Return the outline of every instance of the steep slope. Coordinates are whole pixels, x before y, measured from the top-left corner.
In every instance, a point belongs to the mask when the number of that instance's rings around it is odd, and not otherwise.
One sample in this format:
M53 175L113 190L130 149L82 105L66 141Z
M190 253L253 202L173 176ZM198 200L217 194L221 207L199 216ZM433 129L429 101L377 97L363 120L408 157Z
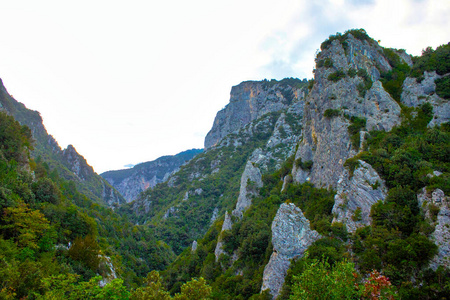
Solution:
M97 204L77 190L75 182L66 180L57 174L42 157L35 160L29 158L34 144L32 132L26 125L22 125L11 116L0 110L0 286L0 299L65 299L69 293L73 299L93 299L93 293L99 293L99 286L104 287L101 291L106 292L110 287L122 294L118 299L127 299L123 295L126 287L140 282L151 270L163 268L174 259L174 254L166 244L155 239L153 232L146 227L133 225L126 217L118 215L113 209ZM68 148L64 154L79 171L85 169L84 163L72 148ZM85 173L78 171L77 176L84 179ZM112 298L109 292L107 298Z
M321 51L317 56L314 80L309 81L309 90L301 90L303 97L296 105L300 107L293 123L302 126L301 135L283 129L276 131L240 163L240 182L226 208L219 210L218 218L203 238L195 241L163 274L171 291L177 291L180 284L192 277L204 276L216 289L215 299L288 299L292 288L300 283L293 275L299 276L308 266L315 267L315 259L327 259L330 265L347 258L356 263L358 268L351 264L352 289L359 284L361 292L366 286L359 276L367 278L372 270L379 270L390 278L394 292L405 298L419 298L427 294L437 298L450 291L434 282L450 272L446 269L436 269L437 265L445 266L448 259L448 212L450 128L446 85L449 71L441 66L449 66L449 44L419 58L413 58L401 50L382 48L362 30L352 30L331 37L321 45ZM205 140L206 154L215 154L224 146L241 145L240 139L265 116L243 127L239 124L258 114L252 108L284 107L283 97L263 102L266 95L260 87L252 90L245 84L233 88L230 104L217 115L212 129ZM273 167L265 169L266 157L274 157L277 150L288 154ZM275 147L270 148L270 141L277 141L281 131L290 142L275 142ZM231 148L226 157L236 156L242 148ZM167 213L182 217L175 206ZM424 193L419 208L417 196ZM310 253L308 258L302 258L306 250ZM428 62L422 62L427 55L431 57ZM179 175L195 174L200 177L202 172ZM156 193L152 201L159 201Z
M84 157L79 154L71 144L63 151L53 137L47 133L39 112L27 109L23 104L17 101L9 95L1 80L0 81L0 109L5 111L22 124L27 126L31 129L35 143L35 147L32 156L37 159L45 161L50 166L51 170L56 172L65 179L74 181L80 191L90 198L98 203L110 205L124 203L125 199L104 179L94 172L93 168L89 166Z
M113 171L109 171L99 174L124 196L127 202L130 202L136 199L139 194L149 188L153 188L156 184L165 182L172 173L177 171L181 165L187 162L195 156L204 150L199 149L191 149L172 156L164 156L152 161L139 164L130 169L126 169Z
M306 84L306 78L302 81L291 78L287 78L278 82L275 80L269 82L267 80L259 82L255 81L247 81L233 87L230 94L230 103L223 109L217 113L212 128L207 135L205 139L205 149L208 149L216 145L228 134L240 129L245 125L270 112L281 111L286 109L297 99L305 96L298 94Z
M136 221L140 224L145 222L157 228L161 238L174 248L175 253L179 253L196 239L202 237L218 216L222 215L228 210L232 210L235 204L235 200L239 194L242 183L247 186L247 181L241 181L247 165L255 166L262 173L272 172L279 167L288 156L293 154L301 129L301 125L298 121L303 110L302 94L304 96L307 83L305 81L290 79L294 86L286 81L276 82L247 82L242 84L252 93L263 90L277 96L279 102L284 103L286 98L280 92L287 89L291 91L290 106L280 106L276 111L271 111L252 121L248 120L242 123L213 147L198 155L184 165L164 183L156 185L154 189L146 191L134 202L123 210L129 209L128 213L136 216ZM247 194L241 192L243 202L251 202ZM234 105L230 103L228 107Z

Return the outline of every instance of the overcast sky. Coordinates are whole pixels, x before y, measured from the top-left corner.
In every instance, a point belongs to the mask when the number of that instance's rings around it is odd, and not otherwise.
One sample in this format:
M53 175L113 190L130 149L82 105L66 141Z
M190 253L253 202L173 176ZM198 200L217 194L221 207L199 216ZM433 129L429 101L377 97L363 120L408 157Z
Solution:
M162 155L172 155L189 148L202 148L205 135L210 130L216 113L228 103L231 87L245 80L280 79L286 77L311 78L314 65L314 56L322 41L332 34L354 28L363 28L376 40L381 40L381 46L406 49L409 54L419 55L426 46L436 47L450 41L450 0L327 1L253 0L200 1L194 0L148 1L95 1L0 0L0 77L11 95L29 108L40 111L48 132L53 135L62 147L72 144L98 172L122 168L126 165L153 160Z

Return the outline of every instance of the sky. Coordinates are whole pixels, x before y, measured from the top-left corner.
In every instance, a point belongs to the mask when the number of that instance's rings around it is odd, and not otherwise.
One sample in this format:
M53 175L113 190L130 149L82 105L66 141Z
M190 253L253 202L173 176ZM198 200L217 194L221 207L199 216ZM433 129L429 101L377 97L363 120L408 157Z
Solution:
M231 87L247 80L280 79L287 77L313 78L314 58L322 42L332 34L354 28L363 28L384 47L404 49L410 54L419 55L426 46L436 47L450 42L450 0L331 0L327 1L281 0L236 0L218 1L214 0L122 1L84 0L70 1L0 0L0 77L10 94L29 108L40 112L47 130L64 149L70 143L82 154L97 173L123 168L127 165L153 160L164 155L172 155L191 148L202 148L205 136L212 126L216 113L228 104Z

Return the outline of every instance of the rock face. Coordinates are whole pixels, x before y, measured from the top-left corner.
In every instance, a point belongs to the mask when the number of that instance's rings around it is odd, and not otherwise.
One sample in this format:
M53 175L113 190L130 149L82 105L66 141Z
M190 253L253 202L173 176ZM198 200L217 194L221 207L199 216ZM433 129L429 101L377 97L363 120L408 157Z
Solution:
M242 218L244 213L252 203L252 198L258 195L258 189L263 186L262 177L262 173L272 171L275 169L279 169L283 161L294 154L295 150L295 146L298 142L299 137L301 133L301 120L303 108L303 101L294 102L285 113L281 113L277 121L270 137L267 141L264 150L260 148L255 149L247 162L243 173L241 179L239 196L234 210L232 211L232 215L240 219ZM220 255L224 253L222 239L220 234L218 240L215 251L216 261L218 260ZM232 222L230 216L226 212L224 221L221 232L232 229ZM229 138L224 138L218 146L231 142ZM256 122L255 127L260 123L265 123L264 117L260 122ZM245 131L246 127L253 127L250 124L241 129Z
M260 170L250 161L248 161L245 168L241 178L241 182L240 191L236 207L232 213L235 217L242 218L244 212L251 204L251 198L257 194L257 188L261 188L263 184L262 181L262 176Z
M359 160L359 165L354 171L350 179L346 169L337 183L337 192L335 198L335 203L332 212L334 216L333 222L342 222L346 227L348 232L354 233L357 228L366 226L371 224L370 214L371 206L380 200L384 200L388 194L384 182L370 165L363 161Z
M325 49L318 55L317 62L328 60L332 62L332 67L317 67L315 71L314 86L305 100L303 138L296 154L296 159L313 162L312 168L308 170L303 170L295 165L293 172L294 181L302 183L308 179L317 186L336 188L339 180L344 171L343 165L346 160L356 154L358 150L352 147L348 127L351 123L347 118L354 116L366 119L366 129L390 130L393 126L400 123L400 107L383 88L380 82L380 71L390 71L391 67L386 59L380 46L373 41L359 40L349 34L346 43L346 50L338 40L334 40L329 47ZM339 80L330 80L339 71L346 76ZM365 93L361 92L362 87L370 81L374 82ZM324 116L326 110L333 110L339 113L333 116ZM347 75L351 70L355 72L359 70L358 75L353 76ZM364 80L364 73L368 74Z
M288 108L291 103L296 101L303 96L301 89L297 89L289 85L285 85L278 83L273 85L269 82L265 81L247 81L233 87L230 96L230 102L225 108L218 112L214 121L212 128L205 138L205 149L208 149L216 145L227 135L241 128L245 125L270 112L279 111Z
M272 236L273 252L269 262L264 269L263 282L261 291L269 289L271 295L276 298L284 283L286 273L289 268L291 259L302 256L306 249L315 241L321 237L316 231L310 229L309 221L304 216L301 210L292 203L288 204L284 203L280 206L272 224Z
M424 78L421 82L417 82L417 79L408 77L405 80L403 84L403 91L401 97L402 103L410 107L416 107L424 103L430 103L433 107L434 116L428 125L428 127L432 127L450 121L450 105L449 101L441 98L435 93L436 86L434 82L437 79L442 77L437 74L434 70L433 72L424 72Z
M127 202L130 202L136 199L141 192L149 188L153 188L158 183L164 182L168 179L170 174L178 169L183 164L190 160L196 155L203 151L200 149L193 149L185 151L173 156L164 156L152 161L139 164L130 169L104 172L105 173L99 174L105 179L123 195Z
M419 206L423 209L425 216L431 223L435 225L435 230L431 236L438 248L438 253L432 260L430 263L430 267L435 271L440 265L450 268L450 230L449 226L450 222L450 202L449 197L447 197L441 189L437 189L430 193L427 192L426 188L423 188L422 192L418 196ZM434 211L438 210L438 214L433 216L432 207Z
M63 156L65 160L68 164L69 169L82 180L87 180L94 171L92 167L88 165L85 159L80 155L78 153L76 150L73 146L74 145L68 145L68 147L62 151Z
M216 262L217 262L221 254L225 253L224 249L223 251L223 245L222 238L223 237L219 236L218 241L216 245L215 252L215 258ZM232 223L230 215L229 215L227 211L225 214L225 218L221 229L221 233L227 230L231 230L232 226Z
M74 181L79 191L80 191L92 200L102 204L112 205L124 203L125 199L105 180L95 172L91 166L87 163L83 156L78 153L72 145L69 145L66 150L62 150L54 138L48 134L45 128L39 112L27 109L23 104L17 101L8 94L0 79L0 109L11 115L23 125L29 126L36 142L33 152L31 153L34 158L40 157L44 158L52 170L56 170L61 177L65 179Z

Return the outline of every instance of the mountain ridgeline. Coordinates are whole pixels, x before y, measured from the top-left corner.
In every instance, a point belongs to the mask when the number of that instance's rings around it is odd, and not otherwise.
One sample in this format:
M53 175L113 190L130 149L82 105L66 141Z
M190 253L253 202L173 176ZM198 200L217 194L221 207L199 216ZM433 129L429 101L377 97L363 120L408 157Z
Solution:
M79 190L92 200L100 204L106 204L111 205L125 203L123 196L119 193L105 180L100 176L94 172L93 168L87 163L83 156L81 156L71 144L66 149L62 150L54 138L48 134L45 128L39 112L27 109L23 104L17 101L9 94L0 79L0 109L11 115L23 125L27 126L31 129L34 141L34 151L30 154L38 161L44 161L53 172L57 172L61 177L74 182Z
M191 149L172 156L164 156L152 161L147 162L136 165L133 168L113 171L103 172L105 173L99 174L110 183L115 189L121 193L127 202L130 202L136 199L139 194L149 188L153 188L157 184L166 181L170 175L178 170L180 166L188 161L204 150L198 149Z
M245 81L231 89L230 103L216 115L212 128L206 137L204 150L190 150L171 157L165 157L124 170L95 174L73 147L62 150L46 132L38 113L26 110L2 89L1 108L31 130L0 114L5 134L0 133L0 207L4 216L0 226L0 298L16 298L59 299L71 295L72 299L98 298L141 299L447 299L450 292L450 103L450 43L434 49L426 48L420 57L414 57L401 50L383 48L361 28L333 35L321 44L312 80L289 78L281 80ZM24 213L31 215L28 233L21 226ZM33 146L31 134L36 142L30 160L26 154ZM40 271L39 276L28 275L26 268Z
M194 277L204 277L213 287L213 299L254 299L299 297L306 289L298 278L318 271L320 264L330 272L339 266L347 268L348 281L349 295L356 297L368 297L371 282L366 278L382 278L388 282L380 293L396 295L406 299L437 298L448 293L448 289L435 284L441 276L448 273L450 231L449 226L449 131L450 109L448 90L450 67L450 45L443 45L435 50L428 48L421 57L412 57L403 50L383 48L363 30L353 30L332 36L320 46L313 80L285 79L281 81L244 82L232 88L229 104L217 114L212 128L205 140L205 151L183 166L164 183L144 192L136 201L121 208L123 213L132 217L135 222L153 227L158 239L164 240L180 256L162 274L169 292L179 292L181 284ZM315 279L327 289L326 275ZM305 299L316 299L318 294L304 295ZM329 290L337 296L343 290Z

